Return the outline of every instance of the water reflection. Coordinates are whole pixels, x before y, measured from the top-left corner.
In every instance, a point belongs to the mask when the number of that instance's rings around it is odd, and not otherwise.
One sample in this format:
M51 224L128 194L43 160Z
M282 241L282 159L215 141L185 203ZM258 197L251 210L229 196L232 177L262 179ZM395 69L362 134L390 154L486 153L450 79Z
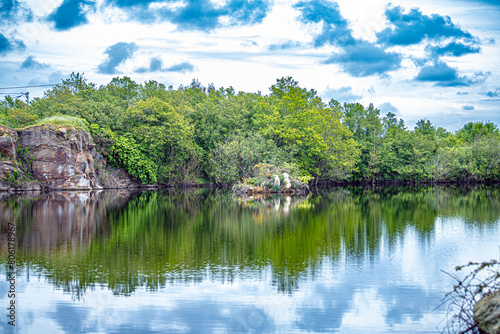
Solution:
M473 260L486 260L497 255L490 250L498 246L500 204L499 187L456 188L448 187L359 189L339 188L302 197L265 197L237 198L226 192L207 190L144 192L115 191L34 193L0 196L0 260L5 274L7 249L7 224L14 221L17 227L20 288L27 291L39 283L41 289L52 286L70 294L71 300L55 296L45 317L50 318L55 326L67 332L148 332L201 332L208 327L210 332L335 331L383 331L435 328L439 316L431 313L450 286L440 271ZM100 303L106 305L106 315L94 314ZM40 310L36 308L24 315L32 320ZM4 285L0 285L0 302L5 303ZM126 299L133 304L122 309L118 305ZM26 292L26 298L36 298Z

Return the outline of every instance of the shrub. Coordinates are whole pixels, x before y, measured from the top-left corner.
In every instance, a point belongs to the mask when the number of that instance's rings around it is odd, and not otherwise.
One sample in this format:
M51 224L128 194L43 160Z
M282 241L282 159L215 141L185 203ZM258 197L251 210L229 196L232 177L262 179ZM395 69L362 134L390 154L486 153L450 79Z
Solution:
M35 121L33 125L52 125L58 128L58 127L67 126L82 129L88 131L87 123L82 119L77 117L56 115L57 116L53 116L41 119Z
M114 144L110 151L110 157L109 162L120 168L123 166L134 179L139 180L143 183L157 183L157 171L158 169L157 165L142 154L138 146L133 139L121 136L117 136Z

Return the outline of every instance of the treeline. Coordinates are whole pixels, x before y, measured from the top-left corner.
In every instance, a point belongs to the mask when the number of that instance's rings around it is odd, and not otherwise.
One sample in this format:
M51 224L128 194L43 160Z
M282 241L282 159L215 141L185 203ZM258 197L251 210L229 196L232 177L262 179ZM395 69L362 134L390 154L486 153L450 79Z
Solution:
M325 103L315 91L303 88L290 77L279 79L271 88L269 94L236 92L231 87L217 89L212 85L205 87L195 80L188 86L175 89L154 81L138 84L127 77L113 79L109 84L98 87L79 74L74 74L44 93L44 97L34 99L30 105L8 98L0 103L0 123L16 128L27 126L54 115L82 117L93 137L100 154L115 166L125 167L132 176L144 183L183 184L217 183L233 183L245 177L253 177L253 166L262 162L288 169L291 173L313 181L479 181L500 179L500 133L496 125L490 122L467 123L455 133L433 126L429 120L419 120L413 130L409 130L401 119L390 113L384 116L372 105L365 107L358 103L340 103L334 100Z

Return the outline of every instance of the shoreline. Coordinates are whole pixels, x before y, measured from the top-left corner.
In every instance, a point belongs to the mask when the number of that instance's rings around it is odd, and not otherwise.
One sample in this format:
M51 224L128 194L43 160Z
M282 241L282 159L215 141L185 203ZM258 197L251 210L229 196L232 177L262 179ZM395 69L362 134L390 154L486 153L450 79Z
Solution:
M327 188L353 186L360 187L386 187L394 186L398 187L411 186L468 186L491 185L496 185L500 184L500 180L483 180L453 181L449 180L445 181L416 180L378 180L374 183L371 181L326 181L315 184L312 181L309 185L309 188ZM78 191L123 190L129 189L132 190L152 190L175 189L226 189L230 190L234 184L223 184L209 183L207 184L164 184L142 185L136 185L125 187L106 187L85 189L71 188L64 189L46 188L41 187L37 189L32 188L28 189L23 189L23 187L16 187L0 189L0 193L42 192L65 191Z

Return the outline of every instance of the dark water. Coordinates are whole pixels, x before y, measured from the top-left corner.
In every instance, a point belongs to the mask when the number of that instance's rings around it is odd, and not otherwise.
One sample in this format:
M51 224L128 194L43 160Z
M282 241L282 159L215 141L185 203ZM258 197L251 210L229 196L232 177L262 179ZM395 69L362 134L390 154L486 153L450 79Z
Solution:
M437 188L384 188L380 189L338 188L301 198L238 199L227 193L206 190L147 192L57 192L46 194L10 195L0 193L0 310L0 332L41 333L309 333L386 333L437 332L444 324L446 309L435 309L455 282L442 271L453 273L455 265L498 258L500 242L500 187L460 188ZM16 263L15 297L9 299L8 233L10 224L16 224ZM8 325L7 308L14 299L16 327Z

